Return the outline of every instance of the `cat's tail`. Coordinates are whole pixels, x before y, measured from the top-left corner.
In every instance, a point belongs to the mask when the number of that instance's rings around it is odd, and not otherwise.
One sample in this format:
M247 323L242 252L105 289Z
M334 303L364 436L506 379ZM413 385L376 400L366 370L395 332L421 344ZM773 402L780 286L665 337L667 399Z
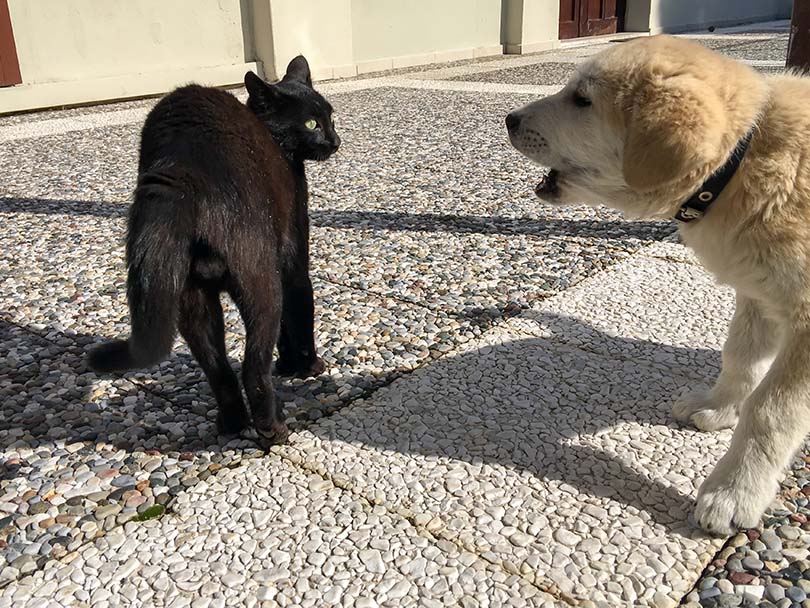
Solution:
M135 192L135 199L130 210L126 248L128 271L127 292L131 323L131 334L128 339L111 341L95 347L88 352L88 366L99 372L111 372L150 367L166 358L170 351L177 331L179 300L189 273L193 232L193 210L177 179L167 171L142 174Z

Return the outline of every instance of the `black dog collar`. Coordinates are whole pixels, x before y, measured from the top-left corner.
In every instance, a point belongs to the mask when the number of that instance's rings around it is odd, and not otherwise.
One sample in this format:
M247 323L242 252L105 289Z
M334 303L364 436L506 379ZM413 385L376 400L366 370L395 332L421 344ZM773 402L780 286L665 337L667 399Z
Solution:
M701 219L734 175L744 157L754 133L752 128L739 142L725 164L707 179L697 191L685 202L681 206L674 219L678 221L686 223Z

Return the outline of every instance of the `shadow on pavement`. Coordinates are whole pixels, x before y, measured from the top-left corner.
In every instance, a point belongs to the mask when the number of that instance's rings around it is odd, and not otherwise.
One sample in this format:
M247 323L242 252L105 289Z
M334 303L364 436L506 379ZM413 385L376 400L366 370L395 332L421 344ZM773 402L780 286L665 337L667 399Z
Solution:
M672 394L682 392L690 382L691 361L702 362L708 371L716 367L719 357L714 350L683 348L609 336L572 318L548 315L546 324L561 335L550 339L523 338L443 358L414 371L410 380L384 388L383 407L378 405L381 394L312 425L309 430L320 436L348 441L377 449L495 464L526 472L538 478L560 480L587 494L603 495L647 511L658 524L681 527L693 500L660 477L662 462L655 472L646 471L636 452L618 441L607 451L598 436L623 423L665 427L673 424L669 412ZM129 451L192 451L221 449L224 438L216 437L212 419L216 407L208 392L186 394L176 386L207 384L201 371L188 355L173 354L171 374L161 379L168 391L167 397L145 390L139 384L120 379L98 392L100 378L85 368L84 351L97 337L77 335L44 338L0 319L0 344L8 369L0 383L0 449L12 449L21 442L33 448L56 440L104 442ZM564 345L566 334L584 332L616 355L613 359ZM644 356L662 349L674 355L670 378L646 364ZM413 386L422 376L417 390L391 405L389 394L400 386ZM678 453L667 452L673 469L678 471ZM208 402L200 402L200 394L209 395Z
M671 222L628 222L620 220L583 219L575 220L550 218L546 219L519 217L454 215L450 214L414 214L391 212L320 210L312 210L310 214L312 225L325 228L382 230L386 231L449 232L460 234L509 235L575 236L584 238L619 239L637 238L646 241L660 240L673 232L674 228ZM127 216L128 203L116 202L0 197L0 214L18 213L86 215L113 218Z

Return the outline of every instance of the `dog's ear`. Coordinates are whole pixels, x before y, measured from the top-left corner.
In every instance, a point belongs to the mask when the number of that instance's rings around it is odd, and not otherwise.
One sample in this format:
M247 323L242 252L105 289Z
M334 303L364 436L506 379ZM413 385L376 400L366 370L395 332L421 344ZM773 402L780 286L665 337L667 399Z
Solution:
M699 171L720 154L726 125L725 114L719 98L706 83L686 74L667 77L654 77L635 88L626 119L626 133L624 145L623 174L625 182L634 190L641 192L651 191Z

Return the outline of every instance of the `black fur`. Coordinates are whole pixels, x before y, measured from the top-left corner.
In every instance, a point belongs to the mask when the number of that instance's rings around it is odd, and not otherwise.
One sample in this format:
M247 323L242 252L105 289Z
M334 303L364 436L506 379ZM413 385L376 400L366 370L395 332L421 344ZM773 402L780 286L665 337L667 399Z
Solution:
M312 88L309 67L304 57L295 58L281 82L270 86L250 71L244 79L249 95L246 107L227 92L195 85L178 89L159 102L147 117L142 133L138 182L129 216L126 248L131 334L128 340L117 340L97 346L89 354L89 367L102 373L151 366L167 357L178 329L207 376L219 406L219 429L226 433L236 433L250 424L239 384L226 356L220 292L228 292L238 307L246 328L246 346L242 377L255 428L268 443L282 442L288 434L281 409L275 402L271 373L273 349L278 344L277 372L304 376L322 373L324 365L316 353L313 331L313 297L309 273L307 190L304 160L326 160L341 144L334 128L331 105Z

